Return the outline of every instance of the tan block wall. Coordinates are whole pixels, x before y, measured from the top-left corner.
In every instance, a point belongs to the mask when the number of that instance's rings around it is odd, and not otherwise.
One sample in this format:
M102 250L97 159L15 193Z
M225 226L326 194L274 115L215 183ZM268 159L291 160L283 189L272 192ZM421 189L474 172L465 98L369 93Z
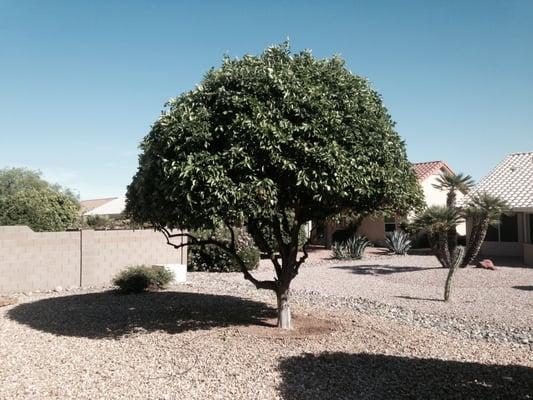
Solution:
M162 233L151 230L122 230L94 231L88 230L82 232L82 281L84 286L98 286L108 284L115 275L126 266L147 264L146 265L174 263L186 264L186 258L184 249L177 250L167 244Z
M0 293L17 292L40 289L49 289L59 286L65 287L79 285L80 244L79 239L79 232L57 232L35 233L29 227L0 227Z
M13 227L0 227L0 293L9 293L53 289L58 286L64 287L81 286L97 286L109 284L112 277L120 270L129 265L175 263L186 264L187 254L185 248L177 250L167 244L162 233L149 230L97 231L50 232L36 233L27 227L15 226Z

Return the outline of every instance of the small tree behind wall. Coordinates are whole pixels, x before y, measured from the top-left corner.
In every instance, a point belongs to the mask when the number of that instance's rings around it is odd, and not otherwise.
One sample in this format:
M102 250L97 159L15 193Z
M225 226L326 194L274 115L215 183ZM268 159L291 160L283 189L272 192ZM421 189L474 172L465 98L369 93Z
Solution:
M364 214L382 210L407 212L421 205L421 191L406 155L404 143L393 129L394 125L378 94L366 80L351 73L340 58L316 59L307 51L292 55L288 44L268 48L260 55L233 59L225 58L220 68L210 70L196 88L171 100L142 143L138 171L127 191L127 213L137 221L152 223L165 234L169 243L175 239L169 228L194 229L212 229L223 223L231 234L231 227L244 224L262 249L267 251L273 263L273 279L257 280L236 253L235 239L222 243L214 238L199 239L185 232L189 245L215 245L232 255L240 265L244 277L257 287L274 291L278 301L278 327L291 329L289 300L290 286L307 257L307 245L299 253L298 240L300 229L308 220L328 218L350 208ZM275 249L267 238L274 234Z

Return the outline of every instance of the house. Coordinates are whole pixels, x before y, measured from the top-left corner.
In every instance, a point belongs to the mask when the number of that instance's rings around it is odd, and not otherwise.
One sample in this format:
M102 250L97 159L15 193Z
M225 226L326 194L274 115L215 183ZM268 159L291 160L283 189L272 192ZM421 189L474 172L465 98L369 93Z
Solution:
M81 215L83 215L88 212L93 210L111 201L116 199L116 197L112 197L108 198L103 198L84 200L80 201L80 207L81 205L80 211Z
M122 216L125 208L125 197L113 197L115 198L96 199L88 200L80 201L82 212L83 217L91 216L99 216L113 218L118 218Z
M446 201L447 193L433 186L441 174L446 173L454 173L445 161L431 161L429 162L413 163L413 169L416 174L419 183L423 191L425 202L427 206L438 205L446 206ZM394 218L384 218L376 216L370 216L363 219L357 230L357 234L366 236L370 241L375 242L383 241L386 237L386 233L398 229L398 221ZM328 249L333 243L333 235L336 230L342 229L346 226L342 224L326 223L316 222L317 226L313 234L313 243L325 245ZM466 227L464 222L457 227L458 234L462 235L466 235ZM465 195L459 191L457 194L457 201L460 202Z
M501 198L506 201L511 210L510 214L502 216L499 225L490 227L480 251L481 256L490 257L499 256L520 258L527 265L533 265L533 152L511 153L475 186L471 195L484 192ZM467 221L467 234L471 228L471 221Z
M132 229L134 227L124 215L125 205L125 197L116 197L112 198L85 200L80 202L81 206L81 216L85 224L93 229Z

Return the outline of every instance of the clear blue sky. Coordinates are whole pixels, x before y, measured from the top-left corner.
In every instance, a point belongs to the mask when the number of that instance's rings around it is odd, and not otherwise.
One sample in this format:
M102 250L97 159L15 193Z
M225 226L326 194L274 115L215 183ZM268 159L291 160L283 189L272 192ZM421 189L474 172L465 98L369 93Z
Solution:
M368 78L382 95L402 137L406 140L409 157L413 161L444 159L455 169L480 178L508 153L533 150L533 1L294 1L212 1L208 2L118 1L40 1L0 0L0 166L25 166L42 171L47 178L72 188L84 198L122 195L136 169L138 144L160 112L165 101L194 86L211 66L218 66L224 53L234 56L259 52L269 45L290 38L294 50L311 49L317 57L341 54L353 72Z

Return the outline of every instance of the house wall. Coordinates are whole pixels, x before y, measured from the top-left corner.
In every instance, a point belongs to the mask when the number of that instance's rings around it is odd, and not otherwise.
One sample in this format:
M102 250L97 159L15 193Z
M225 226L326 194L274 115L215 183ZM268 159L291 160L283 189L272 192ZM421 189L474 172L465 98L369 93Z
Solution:
M426 206L445 206L446 204L447 192L433 187L434 184L437 184L439 178L442 172L438 172L429 176L421 182L421 186L423 190ZM464 222L457 225L457 231L459 235L466 235L466 223ZM457 204L461 203L464 197L463 193L459 191L456 191Z
M533 244L525 243L523 246L523 256L524 264L529 266L533 266Z
M373 217L367 217L362 220L361 224L358 229L358 234L366 236L370 241L377 242L385 240L385 224L383 218Z
M487 241L483 242L480 252L480 257L518 257L523 259L524 265L533 266L533 244L525 243L526 238L524 236L525 233L523 213L517 213L518 215L517 221L518 233L518 242L499 242ZM467 236L469 235L472 227L471 219L467 219Z
M159 232L148 230L93 231L89 230L66 232L33 232L30 228L23 226L0 227L0 293L7 293L54 289L55 287L100 286L109 284L113 276L128 265L176 263L186 264L187 254L185 249L176 250L167 244L163 235Z
M483 242L480 252L480 257L498 257L496 256L505 257L523 257L523 244L515 242Z

